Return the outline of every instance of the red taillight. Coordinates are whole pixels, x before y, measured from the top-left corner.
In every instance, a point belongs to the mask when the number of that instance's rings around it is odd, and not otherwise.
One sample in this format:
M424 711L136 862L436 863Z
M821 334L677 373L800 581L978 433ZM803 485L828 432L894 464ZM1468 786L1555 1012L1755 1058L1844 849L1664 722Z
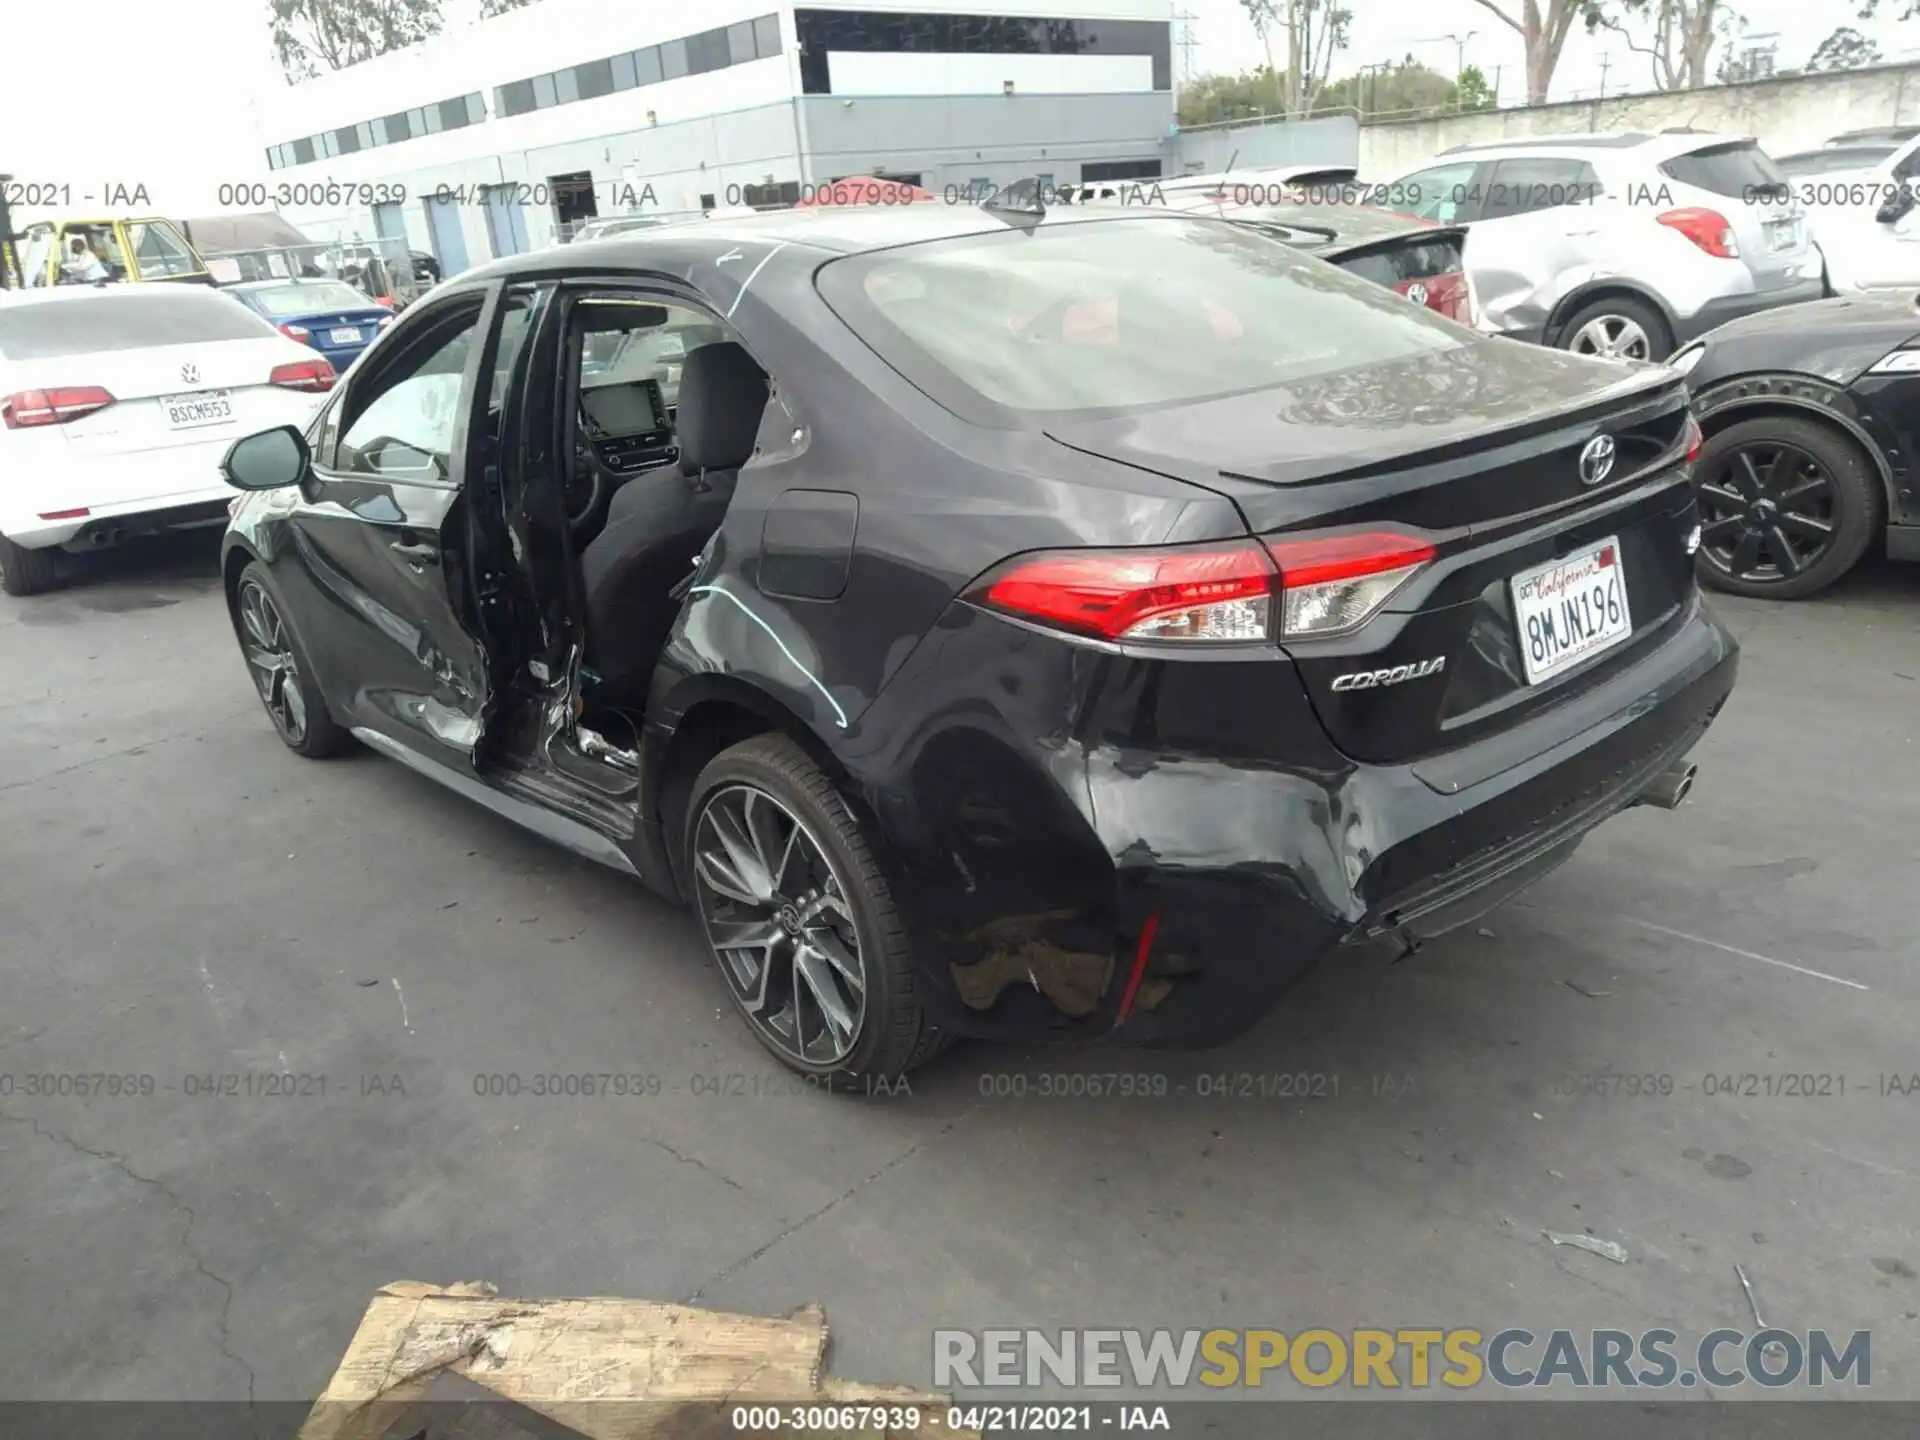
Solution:
M307 328L296 324L284 323L276 327L281 333L291 339L305 343L309 341L311 333Z
M1276 576L1266 553L1255 544L1157 551L1056 552L1018 561L992 580L977 597L987 605L1037 622L1110 640L1260 640L1268 638L1270 602Z
M269 383L280 387L315 392L329 391L335 383L336 373L332 365L324 357L277 365L270 374Z
M1281 537L1268 541L1268 548L1280 572L1282 597L1281 632L1284 637L1313 637L1346 631L1370 619L1403 584L1436 556L1436 548L1424 539L1399 532L1381 531L1314 537Z
M79 386L30 390L13 394L0 403L0 418L8 430L63 424L97 412L114 403L114 396L102 387Z
M1719 258L1739 258L1740 252L1736 237L1727 218L1712 209L1690 207L1665 212L1656 217L1659 223L1680 232L1706 254Z
M1315 637L1342 632L1364 623L1437 552L1429 542L1398 532L1368 532L1332 536L1280 538L1259 543L1162 550L1054 552L1012 562L972 595L981 604L1046 625L1111 641L1243 642Z
M1704 441L1703 432L1696 419L1690 411L1687 416L1683 440L1685 447L1685 459L1688 464L1695 462L1703 449Z

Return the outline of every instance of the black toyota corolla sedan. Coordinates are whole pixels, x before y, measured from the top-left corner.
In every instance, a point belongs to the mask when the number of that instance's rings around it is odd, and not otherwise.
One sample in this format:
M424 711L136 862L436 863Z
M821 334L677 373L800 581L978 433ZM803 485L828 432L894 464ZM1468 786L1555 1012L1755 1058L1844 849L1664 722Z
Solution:
M1676 805L1693 777L1685 757L1730 694L1737 650L1694 586L1693 422L1680 378L1491 340L1239 225L1158 212L1025 213L923 205L774 214L640 233L508 259L452 279L403 314L342 381L311 424L240 440L224 464L241 497L225 542L225 585L244 659L281 739L310 757L359 741L695 910L718 973L756 1036L784 1063L823 1081L890 1082L952 1035L1209 1043L1248 1026L1310 963L1372 935L1415 941L1466 921L1562 862L1595 824L1631 804Z
M1920 311L1913 291L1849 297L1794 306L1731 322L1682 350L1669 362L1687 376L1707 441L1696 469L1704 531L1698 565L1703 580L1719 589L1756 598L1799 599L1825 589L1852 568L1869 549L1882 545L1893 559L1920 560L1920 494L1913 467L1920 431Z

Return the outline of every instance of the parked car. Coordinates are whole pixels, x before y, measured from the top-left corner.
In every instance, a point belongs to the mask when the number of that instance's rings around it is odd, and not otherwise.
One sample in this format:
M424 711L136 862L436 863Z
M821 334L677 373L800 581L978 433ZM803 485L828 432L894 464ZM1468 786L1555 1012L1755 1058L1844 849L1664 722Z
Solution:
M1244 226L1327 261L1463 323L1472 323L1471 298L1465 272L1465 231L1375 207L1356 204L1235 204L1187 196L1169 198L1169 206L1190 214L1205 214Z
M1687 755L1734 685L1737 645L1699 600L1692 569L1694 427L1680 376L1496 342L1243 227L1179 214L908 205L778 212L603 241L587 276L559 249L505 258L451 280L385 331L313 422L240 440L225 461L241 499L226 537L224 580L247 670L282 741L305 757L337 753L351 737L693 909L719 977L755 1035L781 1062L823 1083L889 1084L951 1035L1207 1043L1248 1026L1314 961L1373 935L1415 941L1465 923L1566 859L1591 827L1631 804L1675 805L1693 780ZM645 367L580 373L589 338L701 326L715 339L682 341L677 406Z
M1803 208L1823 259L1828 288L1837 295L1891 288L1920 290L1920 211L1915 202L1915 186L1920 183L1920 134L1901 140L1861 140L1848 144L1835 144L1787 158L1780 166L1790 179L1792 201Z
M611 216L586 220L569 238L567 243L578 243L643 229L656 228L670 222L663 216Z
M1552 137L1456 147L1426 166L1385 185L1382 203L1441 223L1469 225L1468 271L1486 329L1516 338L1605 357L1660 360L1700 333L1742 315L1824 296L1825 290L1803 212L1786 191L1789 183L1753 139L1687 131Z
M224 291L272 324L282 334L318 351L328 359L336 372L344 372L382 330L394 321L394 312L343 281L322 279L291 279L250 282L225 287Z
M0 294L0 523L0 585L17 597L45 589L59 580L61 553L95 550L138 534L224 522L231 493L222 483L218 463L236 434L306 419L335 376L328 362L216 291L198 286L64 287Z
M2 288L39 289L69 284L107 282L214 284L205 264L178 225L162 216L137 217L77 217L28 223L18 239L19 273L7 269ZM98 270L83 280L71 263L77 241L98 264Z
M1850 570L1867 550L1883 544L1893 559L1920 560L1920 500L1910 484L1911 459L1920 443L1920 317L1913 291L1841 298L1743 319L1717 330L1678 353L1671 364L1688 378L1707 441L1697 465L1702 528L1698 570L1708 585L1740 595L1786 600L1804 598L1825 589Z

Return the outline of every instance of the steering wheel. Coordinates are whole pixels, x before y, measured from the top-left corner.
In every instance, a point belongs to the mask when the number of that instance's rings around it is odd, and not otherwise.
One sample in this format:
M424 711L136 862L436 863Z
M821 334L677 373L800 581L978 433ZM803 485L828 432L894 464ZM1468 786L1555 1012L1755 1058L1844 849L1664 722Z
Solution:
M569 531L577 538L586 528L588 523L600 508L609 491L611 483L606 470L595 453L582 427L576 427L575 459L572 482L568 485L564 498Z

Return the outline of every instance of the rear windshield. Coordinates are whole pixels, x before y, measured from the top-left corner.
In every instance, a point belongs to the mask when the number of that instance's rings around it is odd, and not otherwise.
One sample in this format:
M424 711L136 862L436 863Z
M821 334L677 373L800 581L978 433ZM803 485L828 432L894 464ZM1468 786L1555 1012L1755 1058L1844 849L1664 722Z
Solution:
M1464 272L1462 245L1452 238L1428 239L1409 238L1335 258L1342 269L1380 285L1393 286Z
M0 356L10 360L34 360L156 346L258 338L275 332L265 322L229 296L198 286L126 287L89 296L0 306Z
M1234 224L1203 219L1145 217L1016 229L847 257L824 266L817 281L824 298L882 358L942 405L979 424L1012 429L1048 418L1080 418L1199 402L1450 349L1469 342L1459 329L1379 288Z
M1758 191L1778 189L1787 177L1755 142L1747 141L1712 146L1675 157L1659 168L1673 180L1720 195L1748 200L1755 199Z
M379 309L370 298L345 283L316 282L297 285L263 287L248 292L250 299L272 318L280 319L325 311Z

